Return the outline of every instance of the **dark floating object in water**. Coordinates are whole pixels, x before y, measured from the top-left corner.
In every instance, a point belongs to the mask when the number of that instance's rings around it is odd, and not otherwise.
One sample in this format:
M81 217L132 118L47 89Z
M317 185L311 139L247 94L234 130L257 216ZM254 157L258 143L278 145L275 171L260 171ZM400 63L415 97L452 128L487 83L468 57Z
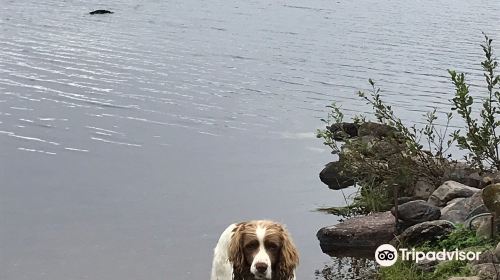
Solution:
M111 14L114 12L107 10L96 10L88 13L91 15L100 14Z

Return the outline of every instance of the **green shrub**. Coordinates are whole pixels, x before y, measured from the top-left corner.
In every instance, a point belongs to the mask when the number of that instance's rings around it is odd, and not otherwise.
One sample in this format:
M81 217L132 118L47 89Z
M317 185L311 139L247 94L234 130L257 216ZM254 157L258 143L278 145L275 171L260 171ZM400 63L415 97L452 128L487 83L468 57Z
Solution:
M362 185L354 195L350 203L347 202L348 198L345 198L347 206L339 207L331 207L319 208L317 210L342 217L349 217L367 214L373 212L379 212L389 210L393 205L391 200L392 196L389 192L387 188L381 188L380 185L373 182L366 182Z
M472 275L471 266L465 261L461 261L454 260L442 262L437 265L436 270L432 274L428 275L428 279L442 280L446 280L453 276L458 277L456 276L466 277Z
M467 263L466 261L447 261L438 264L433 272L423 272L414 262L398 260L393 266L382 268L379 271L376 277L377 280L399 280L403 279L408 280L446 280L452 277L466 277L472 275L471 267Z
M481 64L484 71L488 95L483 101L478 120L474 116L472 108L474 100L469 91L469 86L466 82L464 74L449 70L455 90L451 112L445 115L445 126L440 128L436 124L436 109L425 114L426 122L425 127L407 126L381 98L380 90L371 79L369 80L372 90L368 94L361 91L357 95L372 106L374 120L393 129L393 133L387 135L382 139L350 139L344 130L332 132L330 126L342 127L344 116L340 107L335 104L328 106L331 110L323 121L328 127L317 131L317 137L323 139L325 145L331 147L333 153L338 154L343 165L347 167L361 189L348 212L361 213L376 211L390 207L395 195L411 195L413 188L418 180L425 181L435 186L441 184L445 178L446 171L450 169L454 161L448 151L456 141L459 148L468 151L467 160L471 165L485 171L500 170L499 144L500 122L497 117L500 112L500 91L499 93L500 77L495 71L498 64L492 50L492 40L485 36L485 42L482 46L486 58ZM454 112L465 122L465 134L458 129L449 135L448 128ZM366 116L353 116L352 122L359 126L368 123ZM373 203L376 199L382 203Z
M455 131L453 136L457 141L460 148L470 151L466 158L469 162L483 170L493 168L500 171L500 157L499 150L500 138L499 134L500 120L495 119L500 112L498 105L500 102L500 92L498 91L500 82L500 76L496 74L497 61L493 54L492 47L492 40L485 35L485 42L482 46L485 55L485 59L481 64L483 69L486 82L488 95L483 101L479 119L474 118L472 110L474 99L470 94L469 90L469 86L465 81L465 73L457 74L454 70L449 70L455 89L455 96L453 99L453 108L461 117L464 121L466 126L465 130L465 134L461 134L459 130Z
M438 130L434 123L436 119L435 110L427 114L427 125L420 129L413 127L407 128L388 105L383 102L380 95L380 89L376 87L374 81L368 80L373 90L368 94L359 91L358 95L370 104L373 108L377 122L390 129L383 137L365 137L350 139L347 134L341 131L332 132L329 127L342 124L344 115L335 103L328 107L332 109L327 118L322 120L327 125L327 129L317 130L317 137L323 139L325 144L332 148L332 152L338 154L343 165L348 167L350 176L354 176L356 181L360 188L352 204L346 209L348 213L366 213L390 209L393 204L395 187L400 196L410 195L417 180L423 180L435 184L440 184L448 162L443 156L452 141L443 142L445 132ZM364 116L356 116L353 120L357 125L362 126L369 123ZM420 142L421 138L426 138L430 151L425 150ZM336 208L325 209L332 213L342 213L342 209ZM451 118L451 114L447 114L448 122Z
M460 276L464 277L472 275L471 266L465 261L454 260L441 262L437 265L433 272L422 272L413 262L407 261L405 262L398 260L395 265L385 268L381 268L377 275L377 279L382 280L402 279L423 280L446 280L454 276ZM448 251L452 251L456 249L462 250L479 251L483 252L494 249L498 240L487 240L475 237L475 232L467 229L459 224L456 229L440 240L433 242L428 242L417 247L416 250L425 252L432 251L440 251L444 249Z
M475 231L470 230L466 228L461 225L457 225L457 228L451 232L451 233L440 240L432 243L428 242L418 247L419 250L424 251L437 251L445 249L451 251L457 249L461 250L466 249L481 251L489 250L495 247L498 240L496 239L486 239L477 237Z
M403 279L408 280L429 280L427 274L417 268L415 264L411 262L405 262L398 260L395 264L389 267L381 268L376 276L376 280L399 280Z

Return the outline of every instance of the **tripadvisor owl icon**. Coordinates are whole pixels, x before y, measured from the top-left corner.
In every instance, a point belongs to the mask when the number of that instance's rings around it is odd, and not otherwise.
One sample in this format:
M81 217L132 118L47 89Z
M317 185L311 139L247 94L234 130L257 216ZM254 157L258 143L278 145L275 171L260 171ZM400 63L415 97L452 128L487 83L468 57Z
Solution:
M383 244L378 247L375 252L375 259L378 264L383 267L386 267L391 266L396 263L398 256L397 251L395 247L389 244Z

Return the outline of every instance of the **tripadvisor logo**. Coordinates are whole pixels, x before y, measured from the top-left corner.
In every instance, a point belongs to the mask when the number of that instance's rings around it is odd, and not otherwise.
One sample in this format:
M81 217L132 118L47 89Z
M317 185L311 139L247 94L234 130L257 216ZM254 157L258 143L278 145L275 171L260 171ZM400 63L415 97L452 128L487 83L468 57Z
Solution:
M381 266L386 267L391 266L396 263L397 259L398 259L398 255L397 251L395 247L389 244L383 244L378 247L375 252L375 259L377 263Z
M406 261L414 261L416 264L424 260L434 261L435 260L442 261L451 260L468 261L479 260L480 252L469 251L467 252L456 249L452 251L448 251L444 249L440 251L428 251L430 252L416 251L414 248L410 250L405 248L399 248L399 255L401 256L401 260ZM375 252L375 259L378 264L383 267L391 266L396 263L398 256L398 250L393 246L389 244L383 244L378 247Z

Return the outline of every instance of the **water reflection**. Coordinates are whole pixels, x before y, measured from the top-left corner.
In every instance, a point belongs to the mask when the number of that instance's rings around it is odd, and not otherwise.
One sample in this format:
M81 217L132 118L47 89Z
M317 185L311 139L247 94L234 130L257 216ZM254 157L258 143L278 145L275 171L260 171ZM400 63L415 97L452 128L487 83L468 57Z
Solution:
M366 258L344 257L332 257L330 264L326 264L323 268L315 271L315 279L322 280L360 280L373 279L376 271L376 265L375 261Z

